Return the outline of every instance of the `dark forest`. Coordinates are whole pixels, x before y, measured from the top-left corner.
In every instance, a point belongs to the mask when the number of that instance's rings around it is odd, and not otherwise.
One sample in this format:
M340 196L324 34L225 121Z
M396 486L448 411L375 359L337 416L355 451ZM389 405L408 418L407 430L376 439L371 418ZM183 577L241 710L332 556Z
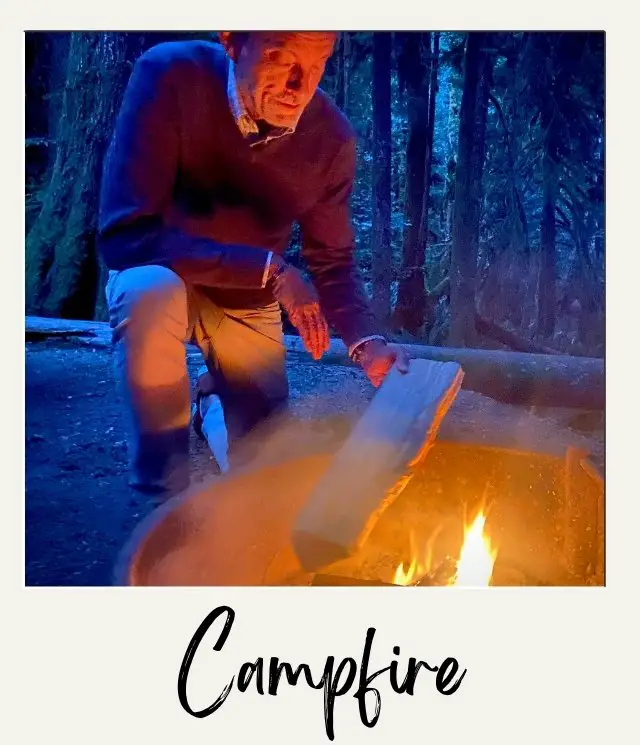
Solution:
M390 33L343 32L321 84L350 119L358 135L358 172L352 202L358 260L377 314L393 338L408 342L603 357L604 349L604 34L599 32L515 33L400 32ZM103 320L105 270L95 250L96 215L102 162L133 62L145 50L159 42L188 36L215 39L215 34L127 33L27 33L26 38L26 312L33 315ZM298 238L294 229L287 258L297 264Z

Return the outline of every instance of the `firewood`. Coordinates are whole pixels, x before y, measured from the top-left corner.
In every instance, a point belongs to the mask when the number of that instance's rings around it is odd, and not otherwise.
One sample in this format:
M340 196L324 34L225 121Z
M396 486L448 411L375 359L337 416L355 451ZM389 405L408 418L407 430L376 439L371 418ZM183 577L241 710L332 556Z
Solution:
M395 587L394 583L389 583L377 580L368 580L349 577L345 576L325 574L316 574L311 582L311 586L382 586Z
M459 364L412 359L409 372L403 375L395 369L391 371L343 446L335 455L330 465L301 511L293 528L292 543L305 570L315 571L354 554L364 543L383 511L397 498L412 476L416 465L422 461L435 438L441 421L451 405L461 386L463 373Z

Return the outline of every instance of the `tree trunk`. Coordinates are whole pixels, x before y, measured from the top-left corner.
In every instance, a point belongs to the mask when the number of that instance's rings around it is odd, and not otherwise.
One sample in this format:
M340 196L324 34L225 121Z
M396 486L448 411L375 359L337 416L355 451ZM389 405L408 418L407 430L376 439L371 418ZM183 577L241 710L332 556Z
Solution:
M424 88L425 69L421 59L421 39L418 33L407 33L403 36L403 47L398 62L398 73L407 90L408 132L406 159L406 179L402 269L398 290L398 298L394 316L394 325L398 330L403 329L413 333L418 332L423 323L426 303L424 268L424 246L420 246L427 138L428 110L428 91Z
M557 195L555 182L556 176L554 164L555 140L553 130L553 113L546 106L541 119L543 131L547 133L545 137L542 170L543 180L543 203L540 230L540 265L538 287L538 331L540 335L546 338L552 337L555 329L556 313L556 222L555 216Z
M391 242L391 34L387 32L378 32L373 34L373 155L372 178L372 265L373 309L376 316L383 324L387 323L390 312Z
M343 59L344 73L343 77L344 95L344 111L347 116L349 116L350 103L351 61L351 36L350 32L343 32Z
M512 198L518 218L513 220L513 241L516 246L521 245L526 254L530 254L529 231L529 226L523 201L524 187L519 171L522 155L518 148L525 136L525 126L528 126L528 118L523 116L522 95L520 91L522 79L527 74L522 68L523 51L529 35L525 33L512 35L513 48L507 58L506 67L508 74L509 85L505 94L505 115L503 119L503 123L510 162L510 167L512 175ZM510 125L510 134L508 133L507 120Z
M429 214L434 136L436 100L439 88L438 84L439 56L440 32L433 32L433 46L431 53L428 114L425 160L424 181L420 231L418 241L423 265L427 271L426 249L429 243ZM426 294L423 318L424 330L427 334L431 331L434 321L434 311L429 294Z
M345 99L344 95L345 91L345 66L344 39L346 32L340 32L336 47L336 71L334 95L335 102L339 109L344 111L345 103Z
M505 140L505 149L507 156L508 174L510 185L507 198L510 209L510 220L512 224L512 244L511 248L517 250L522 249L528 254L528 228L526 215L517 182L513 138L510 134L503 108L498 99L494 95L488 96L495 108L502 126Z
M343 112L347 113L349 101L349 69L350 37L349 32L340 32L336 49L337 53L336 66L337 70L334 96L336 104Z
M482 195L482 178L485 147L486 116L489 91L490 62L483 48L487 40L487 33L472 32L468 35L465 53L464 76L460 114L460 121L453 216L451 264L451 318L448 344L458 346L473 346L478 342L474 321L480 214Z
M28 235L26 243L26 302L29 312L72 318L94 318L102 266L95 249L98 197L103 158L130 70L130 35L121 33L72 33L70 42L65 83L56 135L56 157L40 213Z

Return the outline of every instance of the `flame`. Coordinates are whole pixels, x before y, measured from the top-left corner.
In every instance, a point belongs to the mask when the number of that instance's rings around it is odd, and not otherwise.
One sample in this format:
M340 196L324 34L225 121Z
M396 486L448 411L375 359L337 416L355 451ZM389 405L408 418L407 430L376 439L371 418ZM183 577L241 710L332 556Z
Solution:
M496 549L492 548L490 540L484 533L486 517L481 509L470 527L465 528L464 540L457 566L456 574L453 584L457 586L489 586L497 553Z
M459 558L456 564L455 576L450 580L449 584L460 586L489 586L497 553L484 531L486 516L481 509L470 526L465 526L463 543ZM419 557L415 544L414 533L410 534L411 544L411 563L407 566L403 563L396 568L392 583L398 585L407 586L426 576L431 571L433 543L441 529L437 529L426 544L423 557Z
M427 542L421 560L418 556L418 552L415 538L415 534L411 530L410 537L410 543L412 560L406 569L404 562L396 568L393 580L394 584L406 586L423 577L431 571L433 544L441 529L441 525L433 533Z
M406 570L404 562L397 567L394 575L393 584L405 586L412 584L415 579L425 575L426 573L416 558L414 558Z

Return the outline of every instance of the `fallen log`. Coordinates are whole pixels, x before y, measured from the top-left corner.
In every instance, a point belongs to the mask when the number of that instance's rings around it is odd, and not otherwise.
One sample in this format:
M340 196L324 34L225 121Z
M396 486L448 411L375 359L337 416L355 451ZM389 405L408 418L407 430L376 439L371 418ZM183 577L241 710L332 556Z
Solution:
M302 566L308 571L316 571L355 554L364 544L380 516L396 499L413 476L416 466L421 463L435 439L441 422L459 391L463 377L462 369L457 363L415 360L406 375L393 370L386 378L362 417L357 423L304 505L293 527L292 542Z
M465 373L463 388L477 392L503 402L531 406L554 406L595 410L605 410L604 359L495 350L459 349L412 344L402 344L412 358L459 362ZM74 337L80 342L96 346L109 346L111 338L108 324L101 322L78 321L27 316L25 320L26 339L45 338L49 336ZM351 365L345 346L339 339L331 339L330 348L321 361L328 364ZM285 336L285 342L290 358L301 357L306 360L310 358L298 336Z
M111 333L108 323L95 321L73 320L34 316L25 316L25 340L32 341L51 337L68 338L77 338L79 342L98 346L109 346L111 342Z
M412 358L459 362L465 373L463 389L477 392L503 402L517 405L574 408L593 410L605 410L604 359L555 355L532 354L512 351L450 348L411 344L393 345L402 346ZM332 339L329 350L322 359L330 364L349 364L347 352L341 341ZM289 354L306 354L301 339L292 336L285 339Z

